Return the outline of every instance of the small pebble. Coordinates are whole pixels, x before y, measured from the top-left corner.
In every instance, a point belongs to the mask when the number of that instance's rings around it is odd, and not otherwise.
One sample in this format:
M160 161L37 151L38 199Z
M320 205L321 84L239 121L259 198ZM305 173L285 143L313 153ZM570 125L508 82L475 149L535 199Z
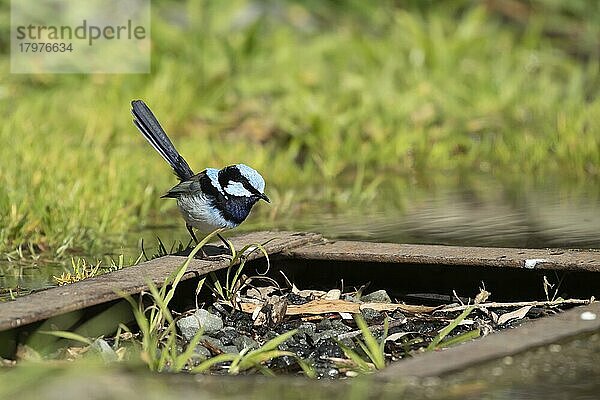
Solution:
M338 334L338 332L332 329L328 329L314 334L312 336L313 341L315 342L319 342L319 341L333 338L337 338Z
M339 374L339 371L337 369L333 368L332 368L327 371L327 376L330 378L337 378Z
M316 324L309 322L304 322L297 327L298 331L301 332L311 335L315 333L317 329L317 328Z
M91 349L97 352L105 362L117 361L118 357L116 353L112 348L105 340L101 338L97 338L91 345Z
M221 317L210 313L203 309L199 309L192 315L179 319L176 324L185 340L188 342L195 336L198 331L202 328L204 334L210 334L219 332L223 327L223 321Z
M217 338L224 344L222 345L232 345L234 344L234 340L238 338L240 335L233 327L225 327L220 331L213 335Z
M295 305L300 305L308 303L310 301L306 298L293 293L288 293L286 297L288 304Z
M376 291L366 295L361 296L360 300L363 302L368 302L387 303L391 303L391 299L390 297L385 290L378 290Z
M332 325L331 321L327 318L325 318L322 320L316 325L317 331L321 331L331 329Z
M181 333L184 339L188 342L193 338L198 331L200 327L198 319L192 315L179 319L176 323L177 327Z
M223 322L222 318L218 315L209 313L209 312L203 309L198 309L193 315L198 319L199 323L203 330L204 334L210 334L215 333L219 331L223 328Z
M212 356L211 352L208 349L201 345L197 345L194 351L195 358L201 361L205 360Z
M396 310L391 314L391 318L395 320L398 320L403 321L407 320L405 314L400 311Z
M246 348L253 349L257 349L259 346L257 342L253 339L249 337L244 335L239 336L233 340L233 344L235 345L238 351L241 351Z
M219 349L222 351L226 354L237 354L240 352L236 346L224 346Z
M222 350L223 346L224 346L222 342L219 339L208 336L204 336L204 334L201 338L200 342L206 342L216 348Z
M380 312L376 310L369 308L363 308L365 309L361 309L361 313L367 323L375 323L379 322L383 320L383 314Z

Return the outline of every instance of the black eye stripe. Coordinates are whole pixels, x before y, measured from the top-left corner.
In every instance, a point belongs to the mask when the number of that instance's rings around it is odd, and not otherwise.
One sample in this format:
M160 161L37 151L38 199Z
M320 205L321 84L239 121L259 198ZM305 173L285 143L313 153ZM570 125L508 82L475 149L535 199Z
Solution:
M226 188L231 182L237 182L241 183L246 190L255 195L260 195L260 192L254 187L250 183L246 177L241 174L237 166L233 165L224 168L219 171L218 177L219 183L222 188Z
M253 187L250 183L247 178L240 174L240 180L236 181L240 183L241 183L246 190L253 194L260 194L257 189Z

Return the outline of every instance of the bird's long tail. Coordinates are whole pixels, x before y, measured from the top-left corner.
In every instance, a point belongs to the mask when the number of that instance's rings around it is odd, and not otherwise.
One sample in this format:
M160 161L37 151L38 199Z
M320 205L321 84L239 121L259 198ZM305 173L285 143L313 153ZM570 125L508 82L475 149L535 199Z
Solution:
M138 129L155 150L166 160L173 169L178 178L182 181L186 180L193 176L194 174L185 159L181 156L172 143L158 121L149 108L142 100L135 100L131 102L132 108L132 114L134 118L133 122Z

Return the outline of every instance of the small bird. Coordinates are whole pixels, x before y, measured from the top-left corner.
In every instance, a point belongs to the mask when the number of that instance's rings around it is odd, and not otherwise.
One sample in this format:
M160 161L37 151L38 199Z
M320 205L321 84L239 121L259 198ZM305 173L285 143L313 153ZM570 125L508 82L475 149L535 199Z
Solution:
M227 166L221 169L207 168L198 174L194 173L186 161L178 152L154 115L147 105L141 100L135 100L131 102L134 119L133 123L152 146L167 162L173 169L180 182L161 197L166 198L175 198L180 212L186 223L186 227L194 241L199 243L192 228L208 233L218 228L234 228L241 224L248 216L253 206L261 199L270 203L269 198L264 194L265 182L262 176L255 170L244 164L236 164ZM225 239L218 233L219 238L227 245Z

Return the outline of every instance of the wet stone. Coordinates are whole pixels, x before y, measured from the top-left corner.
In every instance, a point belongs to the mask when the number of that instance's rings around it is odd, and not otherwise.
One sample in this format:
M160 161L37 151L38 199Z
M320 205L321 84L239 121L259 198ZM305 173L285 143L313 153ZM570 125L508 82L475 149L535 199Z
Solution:
M251 319L239 319L239 320L235 322L234 326L237 332L242 333L249 333L253 332L253 323Z
M240 352L236 346L224 346L220 348L221 351L226 354L237 354Z
M348 332L352 330L349 326L344 323L341 319L338 319L331 321L331 328L340 334Z
M224 344L222 345L235 345L235 340L240 337L240 334L232 327L225 327L220 331L213 335L217 338Z
M405 321L406 320L406 316L400 311L396 310L391 314L391 318L395 320Z
M300 305L308 303L310 301L306 298L293 293L289 293L286 298L287 298L287 300L288 304L295 305Z
M384 315L380 312L376 310L369 308L365 308L361 310L361 313L367 323L373 324L374 323L379 323L383 321L384 317Z
M200 328L199 321L195 316L191 315L180 319L176 323L176 324L184 339L188 342L193 338Z
M360 301L355 294L343 294L342 297L343 300L352 302L356 303L360 302Z
M236 347L238 351L241 351L246 348L253 349L257 349L259 346L257 342L253 339L249 337L244 335L241 335L233 339L233 343Z
M391 299L390 297L385 290L378 290L376 291L371 293L363 296L362 295L360 300L364 302L390 303L391 303Z
M298 331L301 332L305 333L309 335L313 335L316 331L317 327L316 328L316 324L309 322L304 322L297 327Z
M313 359L317 359L325 357L337 357L339 358L344 357L344 354L340 347L331 339L327 339L320 342L317 346L313 354Z
M201 345L197 345L194 351L194 358L200 361L202 361L208 359L212 355L210 351L205 347Z
M117 361L118 357L116 353L108 343L104 339L98 338L91 344L91 349L99 354L104 361L107 362Z
M317 330L317 332L327 330L332 328L332 324L330 320L327 318L325 318L319 322L316 326Z
M198 309L193 315L198 319L200 327L202 327L204 334L210 334L215 333L219 331L223 328L223 322L222 318L218 315L209 313L209 312L203 309Z
M334 338L338 338L336 337L340 334L338 332L332 329L327 330L316 333L312 335L312 338L314 342L318 342L324 340Z
M212 346L216 348L222 348L223 346L222 340L209 336L202 335L200 342L206 342Z
M192 315L179 319L176 324L185 340L189 342L202 327L203 333L208 334L219 332L223 327L223 322L220 316L214 315L203 309L199 309Z

